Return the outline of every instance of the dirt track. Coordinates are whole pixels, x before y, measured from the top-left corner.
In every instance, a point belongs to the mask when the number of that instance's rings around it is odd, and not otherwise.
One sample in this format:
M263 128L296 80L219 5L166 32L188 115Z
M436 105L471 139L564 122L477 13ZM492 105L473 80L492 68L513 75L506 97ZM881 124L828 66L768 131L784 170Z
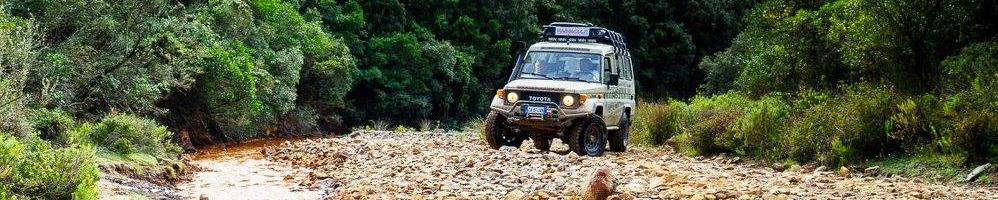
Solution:
M285 172L292 174L286 181L320 192L327 198L367 197L375 199L408 198L448 199L457 198L517 198L529 195L564 197L580 196L587 177L599 166L610 166L617 175L617 193L642 199L998 199L998 188L937 184L897 177L865 176L860 172L853 172L844 177L829 170L819 171L802 167L779 172L765 166L727 158L694 158L678 155L664 148L633 148L625 153L609 153L602 157L581 157L567 151L567 147L557 142L551 153L534 150L528 140L520 149L507 148L496 150L489 149L472 135L464 133L421 133L359 132L347 136L285 143L262 151L268 159L293 168Z

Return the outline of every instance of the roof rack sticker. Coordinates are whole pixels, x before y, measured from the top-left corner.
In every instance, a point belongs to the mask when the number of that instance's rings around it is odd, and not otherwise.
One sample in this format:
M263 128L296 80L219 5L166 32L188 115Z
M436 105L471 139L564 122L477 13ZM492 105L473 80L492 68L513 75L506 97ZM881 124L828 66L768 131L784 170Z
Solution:
M623 35L605 28L593 26L592 24L587 24L563 22L556 22L543 26L543 30L540 35L540 40L545 41L574 42L590 42L601 43L611 45L615 48L615 53L626 54L627 46Z

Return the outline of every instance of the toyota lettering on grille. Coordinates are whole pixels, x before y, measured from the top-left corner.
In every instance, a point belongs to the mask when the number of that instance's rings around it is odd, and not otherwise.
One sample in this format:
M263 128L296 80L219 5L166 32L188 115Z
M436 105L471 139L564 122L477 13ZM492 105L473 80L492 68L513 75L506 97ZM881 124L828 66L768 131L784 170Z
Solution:
M539 101L550 102L552 101L550 97L546 97L540 96L541 97L535 96L529 96L529 100L532 101Z

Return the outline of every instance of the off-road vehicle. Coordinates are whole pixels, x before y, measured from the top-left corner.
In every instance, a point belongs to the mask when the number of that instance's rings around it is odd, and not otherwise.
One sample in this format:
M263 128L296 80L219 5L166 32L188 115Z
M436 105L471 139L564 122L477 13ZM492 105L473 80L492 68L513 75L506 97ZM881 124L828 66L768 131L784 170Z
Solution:
M611 151L625 151L627 147L628 130L636 107L634 78L631 57L623 36L617 32L587 24L556 22L543 27L539 41L517 56L517 61L505 86L498 90L490 105L491 110L485 120L485 140L489 147L497 149L503 146L519 147L525 139L532 139L535 147L545 151L549 150L553 139L558 138L569 145L570 149L580 155L601 156L608 146Z

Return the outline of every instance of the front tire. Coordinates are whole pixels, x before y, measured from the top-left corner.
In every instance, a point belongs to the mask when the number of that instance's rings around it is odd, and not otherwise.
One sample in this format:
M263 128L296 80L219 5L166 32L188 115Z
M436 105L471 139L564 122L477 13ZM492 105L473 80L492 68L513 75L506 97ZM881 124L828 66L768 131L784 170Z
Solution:
M615 152L625 152L627 148L627 145L629 134L630 119L629 115L625 113L621 118L618 126L618 130L610 131L609 136L609 150Z
M489 148L498 149L504 146L510 146L519 148L525 138L518 136L510 131L506 125L506 117L492 110L487 116L485 120L484 130L485 140Z
M568 144L571 150L579 155L592 156L601 156L605 150L607 142L607 132L605 123L600 116L594 116L589 118L583 119L571 130L568 136Z
M532 138L533 142L535 148L542 151L550 151L551 143L552 143L552 139L546 138Z

